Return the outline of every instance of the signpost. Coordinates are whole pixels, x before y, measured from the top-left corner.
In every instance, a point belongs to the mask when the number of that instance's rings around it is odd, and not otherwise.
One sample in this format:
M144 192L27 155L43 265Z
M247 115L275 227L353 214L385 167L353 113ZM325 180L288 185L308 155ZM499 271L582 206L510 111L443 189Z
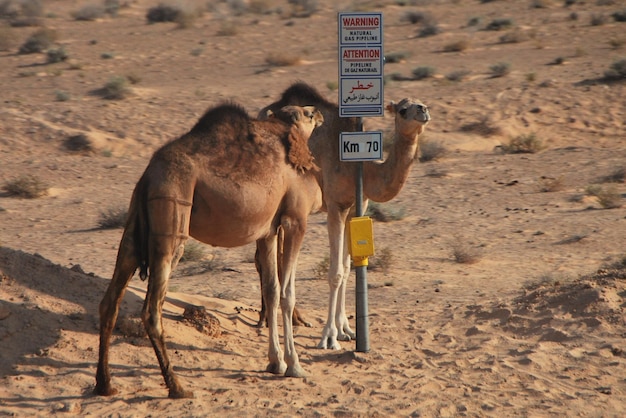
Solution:
M362 131L362 116L380 116L384 115L383 76L384 57L383 50L383 22L382 13L347 13L338 14L339 52L339 117L358 117L358 131ZM357 161L356 190L356 217L352 219L349 226L350 236L350 251L356 271L356 352L369 352L369 333L367 283L367 273L368 257L374 254L372 221L363 215L363 161L382 160L382 132L342 132L339 139L340 161Z

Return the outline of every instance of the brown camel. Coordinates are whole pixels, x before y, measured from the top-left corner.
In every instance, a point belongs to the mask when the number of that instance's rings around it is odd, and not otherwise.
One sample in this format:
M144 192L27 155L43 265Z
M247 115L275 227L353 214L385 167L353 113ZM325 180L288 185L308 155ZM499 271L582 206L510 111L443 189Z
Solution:
M347 222L355 215L356 191L355 183L357 166L354 162L340 162L338 140L341 132L357 131L357 118L340 118L337 105L326 100L312 87L299 81L285 90L280 99L260 111L259 117L287 105L312 105L322 112L325 121L323 126L313 133L308 144L321 169L321 184L324 203L327 211L327 224L330 248L330 262L328 276L330 290L328 316L318 348L341 349L338 340L348 341L355 338L355 333L350 328L345 309L345 299L346 285L350 270L350 260L348 252L348 244L345 239ZM367 208L367 199L377 202L389 201L399 193L407 180L412 165L418 155L418 135L422 133L430 118L428 107L418 100L407 98L397 103L391 102L386 109L395 116L395 135L393 143L384 162L363 162L363 189L365 198L364 207Z
M193 397L193 393L184 389L174 372L166 351L162 319L162 308L170 274L183 253L185 242L189 236L213 246L230 247L240 246L256 241L259 252L264 297L268 305L269 333L269 363L267 371L297 378L305 375L295 350L291 320L295 299L295 266L305 230L308 214L319 209L322 203L321 194L316 177L319 172L306 143L313 130L323 122L322 114L311 107L287 106L276 110L275 117L265 121L254 120L238 105L226 104L209 110L188 133L164 146L156 152L134 190L129 209L129 218L120 243L114 274L100 305L100 341L95 393L108 396L117 392L111 385L109 366L110 339L125 289L138 267L143 280L149 275L148 287L142 313L142 319L154 349L171 398ZM284 323L285 354L281 350L277 325L277 307L279 299ZM277 232L280 227L283 235L282 259L277 260ZM285 273L278 277L277 262Z

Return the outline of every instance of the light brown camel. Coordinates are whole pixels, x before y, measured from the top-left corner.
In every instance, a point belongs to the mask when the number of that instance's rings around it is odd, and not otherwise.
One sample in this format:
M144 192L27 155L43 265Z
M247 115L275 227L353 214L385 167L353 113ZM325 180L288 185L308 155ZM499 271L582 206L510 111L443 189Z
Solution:
M209 110L188 133L164 146L156 152L134 190L130 205L128 221L120 243L114 274L100 305L100 341L95 393L102 395L112 395L117 392L111 385L109 366L110 339L125 289L138 267L143 280L149 274L148 287L142 313L142 319L154 349L171 398L193 397L193 393L184 389L174 372L166 351L162 319L162 308L170 274L182 255L188 235L213 246L230 247L240 246L256 241L259 252L264 297L268 305L269 333L269 372L295 377L305 376L294 346L291 320L295 299L295 268L309 213L318 210L322 204L321 193L316 176L319 172L306 143L311 133L323 120L322 114L311 107L288 106L276 110L275 118L265 121L254 120L238 105L226 104ZM277 325L277 307L279 299L284 323L285 354L281 350ZM280 227L283 235L283 257L277 260L277 231ZM285 273L278 277L277 261Z
M353 162L341 162L339 158L339 133L357 131L357 118L340 118L337 105L326 100L313 87L301 82L292 85L284 91L280 99L260 111L259 117L287 105L312 105L322 112L325 121L323 126L313 133L308 144L321 169L321 183L323 198L327 212L327 224L330 248L330 262L328 276L330 290L328 316L318 348L341 349L338 340L346 341L355 338L355 334L350 328L345 309L345 299L346 285L350 270L350 261L346 236L346 224L355 213L356 189L355 184L357 165ZM418 135L422 133L430 118L428 108L419 100L407 98L397 103L391 102L386 109L395 116L394 141L384 162L363 162L364 209L367 207L367 199L377 202L387 202L400 192L406 181L413 163L418 155Z

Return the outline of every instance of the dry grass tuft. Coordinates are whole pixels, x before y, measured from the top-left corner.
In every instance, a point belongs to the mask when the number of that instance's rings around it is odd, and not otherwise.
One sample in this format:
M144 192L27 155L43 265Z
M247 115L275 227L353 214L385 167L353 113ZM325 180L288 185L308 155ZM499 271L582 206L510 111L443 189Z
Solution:
M457 263L464 264L474 264L478 262L482 258L483 254L482 249L474 246L469 243L461 237L455 235L455 237L451 244L451 254L453 258Z
M392 266L394 257L391 249L387 247L384 247L379 250L377 250L375 255L369 258L368 263L368 269L375 271L376 270L382 270L383 273L388 273Z
M621 194L612 186L604 188L604 187L596 185L591 185L586 188L586 194L595 197L602 208L607 209L614 209L619 208L623 206L623 200Z
M182 256L179 262L195 262L204 259L207 253L206 251L206 247L202 244L196 241L188 240L185 244L184 251Z
M463 39L444 45L443 50L443 52L461 52L466 50L470 47L470 43L467 39Z
M499 127L495 126L485 117L479 121L466 124L461 126L460 130L463 132L472 133L480 135L484 137L489 137L497 135L501 135L502 131Z
M564 180L563 176L556 178L551 177L541 176L538 182L538 191L543 193L560 191L564 189Z
M266 63L271 66L276 67L281 67L298 65L301 61L300 57L296 55L282 52L277 53L272 53L265 58Z
M419 161L422 162L434 161L438 160L442 158L447 154L447 150L443 144L439 141L424 139L420 139L420 154Z
M330 261L329 257L327 255L326 257L315 265L313 269L313 276L314 278L322 280L323 279L327 279L329 269Z
M99 229L113 229L124 228L126 224L128 217L128 210L124 207L111 207L107 209L100 212L100 217L97 224Z
M3 190L10 196L14 196L32 199L48 195L49 191L49 186L37 177L33 175L24 175L8 182L3 186Z
M381 222L388 222L401 220L406 217L406 209L402 206L395 205L390 203L384 204L379 203L375 202L369 202L367 210L364 216L369 216L374 219Z
M533 153L539 152L545 148L542 141L538 138L534 132L529 134L523 134L511 139L508 144L500 146L501 151L506 154Z

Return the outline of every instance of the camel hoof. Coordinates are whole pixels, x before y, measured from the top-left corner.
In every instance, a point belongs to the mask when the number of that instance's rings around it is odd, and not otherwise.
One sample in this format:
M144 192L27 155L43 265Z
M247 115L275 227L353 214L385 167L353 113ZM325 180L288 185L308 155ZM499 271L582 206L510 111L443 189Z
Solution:
M96 386L93 393L99 396L112 396L118 394L118 390L114 388L113 388L109 385L105 385L104 387Z
M341 333L337 336L337 340L344 341L350 341L355 339L355 335L345 334Z
M193 398L195 397L193 392L191 391L179 389L180 390L170 390L169 393L168 397L171 399L178 399Z
M280 362L278 363L271 363L267 366L266 371L271 373L274 374L281 375L287 372L287 366L285 362Z
M340 344L336 341L338 340L328 337L330 338L324 338L318 343L317 348L322 349L340 350L341 348Z
M285 373L285 376L288 377L302 378L307 377L307 373L304 370L300 365L293 365L295 366L288 367Z

